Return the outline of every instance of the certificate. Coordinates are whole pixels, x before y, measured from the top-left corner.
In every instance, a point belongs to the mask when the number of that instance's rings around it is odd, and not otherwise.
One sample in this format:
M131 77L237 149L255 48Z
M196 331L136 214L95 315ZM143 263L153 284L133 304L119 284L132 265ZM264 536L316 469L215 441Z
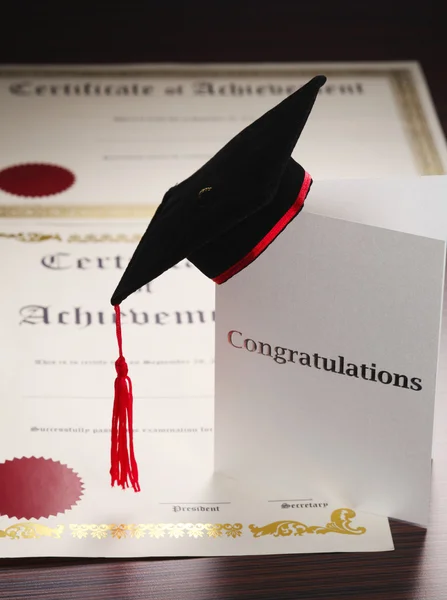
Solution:
M0 216L42 218L150 217L167 189L190 175L242 129L318 73L324 73L329 79L321 90L310 119L293 154L294 158L310 172L314 180L444 174L447 170L447 153L445 141L419 64L405 63L365 63L230 65L147 65L131 67L3 67L0 73L0 136L3 141L0 151Z
M0 254L14 259L1 262L1 278L7 285L0 315L2 338L0 346L2 415L0 425L0 556L192 556L278 553L383 551L394 549L387 519L338 503L336 497L315 494L299 485L292 495L282 496L274 486L262 492L240 480L214 474L214 285L185 260L137 293L122 305L124 351L134 386L134 440L140 475L141 493L110 487L110 433L113 399L114 363L117 357L113 309L108 300L146 223L128 221L124 224L63 219L26 224L22 221L2 220L0 230Z

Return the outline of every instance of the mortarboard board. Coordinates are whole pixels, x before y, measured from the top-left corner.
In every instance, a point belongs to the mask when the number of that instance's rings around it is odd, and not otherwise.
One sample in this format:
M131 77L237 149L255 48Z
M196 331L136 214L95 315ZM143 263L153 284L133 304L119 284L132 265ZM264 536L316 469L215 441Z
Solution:
M116 482L124 488L131 484L135 491L139 490L137 466L134 455L132 435L132 390L122 349L120 314L119 305L130 295L186 258L208 277L218 284L222 284L253 262L301 211L312 182L310 175L291 156L309 116L320 88L326 81L325 76L317 76L251 124L230 141L204 165L187 179L168 190L137 247L111 299L111 303L115 307L119 357L116 363L115 399L112 426L111 474L113 486Z

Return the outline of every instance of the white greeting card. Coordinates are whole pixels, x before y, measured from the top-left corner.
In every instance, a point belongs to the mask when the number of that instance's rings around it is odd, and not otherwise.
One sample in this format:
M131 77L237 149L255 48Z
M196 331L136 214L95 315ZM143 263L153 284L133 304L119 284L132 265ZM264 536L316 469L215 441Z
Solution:
M261 488L273 485L285 495L302 487L317 497L324 494L369 511L427 526L429 508L433 427L444 282L445 242L447 235L447 177L432 177L405 180L314 182L304 210L254 263L216 290L216 359L215 460L217 472L237 477L245 477Z

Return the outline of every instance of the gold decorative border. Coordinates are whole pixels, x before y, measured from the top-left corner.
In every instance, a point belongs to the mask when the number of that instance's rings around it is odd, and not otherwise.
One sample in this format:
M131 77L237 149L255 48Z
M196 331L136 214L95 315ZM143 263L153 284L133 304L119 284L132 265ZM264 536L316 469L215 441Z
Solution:
M404 127L418 165L419 170L421 175L442 175L446 173L444 169L426 118L421 101L416 91L414 81L411 75L408 71L400 70L394 72L390 79L396 102L400 110Z
M253 525L249 525L249 529L255 538L270 535L274 537L302 536L304 534L322 534L333 533L353 535L362 535L366 533L366 528L363 527L351 528L352 519L357 515L352 509L337 509L331 513L331 521L324 526L307 526L300 522L292 520L285 520L273 522L261 527Z
M0 218L22 218L39 219L43 218L72 219L78 218L83 219L115 219L126 218L151 220L158 206L154 205L62 205L6 205L0 205Z
M239 523L149 523L147 524L70 524L67 528L74 539L81 539L92 538L100 540L109 538L118 539L140 539L146 537L157 539L168 537L176 539L187 537L196 539L208 537L214 539L225 537L235 539L243 536L243 525ZM368 529L361 526L354 528L350 525L356 516L355 510L344 508L333 510L330 521L323 526L315 525L307 526L301 522L292 520L282 520L269 523L260 527L250 524L248 528L254 539L266 536L280 537L299 536L306 534L325 534L329 533L353 535L364 535ZM36 522L25 521L14 524L0 531L0 538L19 539L32 539L46 537L61 539L65 529L64 525L59 525L54 529Z
M232 524L186 523L152 523L148 524L110 524L112 525L104 524L99 525L91 524L69 525L73 537L79 539L85 538L89 536L93 538L100 539L111 537L116 539L131 538L139 539L147 536L151 538L159 539L164 537L175 538L177 539L185 536L196 539L204 537L216 538L222 537L224 533L227 537L236 538L242 535L243 526L239 523Z
M440 175L446 173L429 125L425 115L412 72L401 66L387 69L345 68L329 67L325 66L324 71L327 76L368 78L373 77L388 77L405 127L412 151L421 175ZM180 77L221 77L264 76L279 77L284 76L309 77L318 74L312 66L307 69L265 67L259 68L252 66L243 70L234 64L234 68L217 69L212 66L196 68L143 67L129 69L96 67L76 69L64 68L18 69L0 68L0 77L99 77L103 78ZM1 205L0 210L0 218L140 218L151 219L156 209L156 205L84 205L72 206L60 205L56 206L34 205L19 206L15 205Z
M120 233L115 235L111 234L70 234L64 241L61 234L55 233L48 233L28 232L12 233L0 232L0 238L7 239L12 239L20 242L29 243L39 243L47 241L57 241L71 243L102 243L107 242L118 243L123 242L137 244L141 239L141 234L133 234L129 235Z
M17 241L26 242L32 242L32 243L48 241L51 240L62 241L61 235L57 234L46 234L33 232L17 233L10 233L0 232L0 238L9 239L13 239Z
M10 526L3 530L0 529L0 538L7 538L15 540L20 539L33 539L45 537L60 539L64 531L64 525L60 525L55 528L51 528L42 524L33 522L21 522Z

